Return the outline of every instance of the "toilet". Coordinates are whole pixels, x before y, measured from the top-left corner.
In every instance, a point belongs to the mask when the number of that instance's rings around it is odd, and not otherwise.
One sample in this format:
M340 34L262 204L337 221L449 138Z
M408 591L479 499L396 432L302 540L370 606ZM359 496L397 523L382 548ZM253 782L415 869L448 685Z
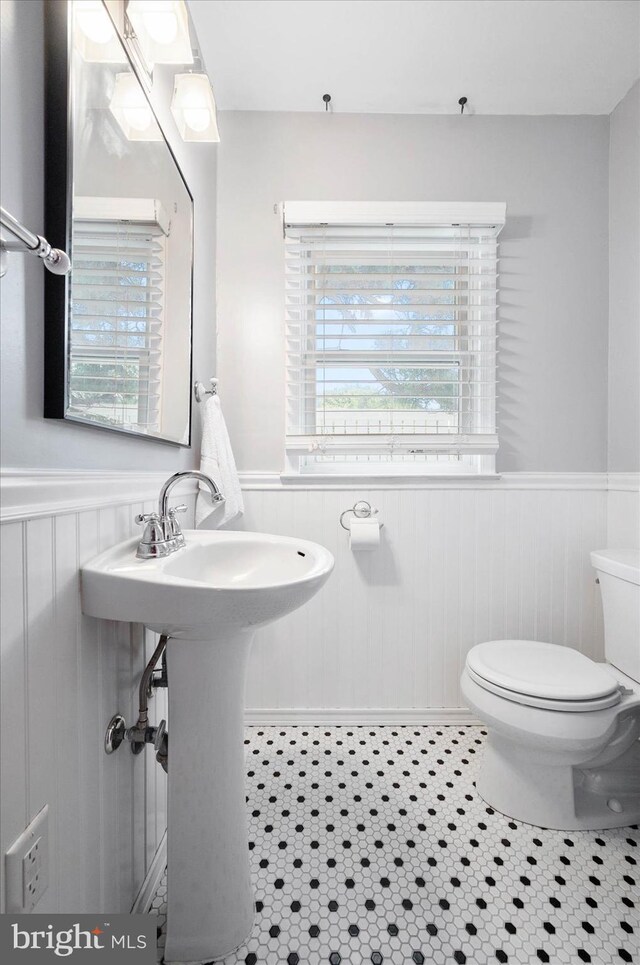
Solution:
M608 829L640 822L640 550L603 550L590 553L599 580L603 603L606 663L597 663L573 648L538 641L522 640L496 640L475 645L468 654L460 688L468 706L489 729L477 780L477 791L489 805L516 820L546 828L566 830Z

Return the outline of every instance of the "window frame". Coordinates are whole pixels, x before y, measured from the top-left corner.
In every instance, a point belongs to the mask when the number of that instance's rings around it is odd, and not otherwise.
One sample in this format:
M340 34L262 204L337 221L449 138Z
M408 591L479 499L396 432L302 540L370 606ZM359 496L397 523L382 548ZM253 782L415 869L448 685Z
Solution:
M386 442L383 434L352 435L341 444L339 436L317 431L317 394L305 396L307 412L301 422L310 431L295 435L290 431L288 414L285 478L331 476L383 476L494 475L496 442L472 440L478 426L496 426L495 387L485 392L480 378L461 380L458 401L458 433L444 433L434 441L435 433L398 433L398 444L403 450L415 448L417 454L439 454L447 457L441 464L425 459L409 463L393 462L395 433L385 434L392 439ZM497 319L498 269L497 236L506 219L506 205L502 203L390 203L286 202L283 207L283 229L286 247L287 228L356 226L360 227L489 226L495 229L496 249L495 261L496 323ZM317 382L316 372L329 358L334 368L345 367L355 368L366 363L366 351L326 350L320 355L317 346L319 322L301 300L298 322L300 347L296 353L287 348L287 392L295 392ZM423 365L430 364L434 368L463 364L462 359L477 373L487 370L495 376L497 361L497 332L495 328L490 360L485 358L487 349L480 337L485 320L473 319L468 311L466 320L457 313L452 325L464 324L467 330L461 335L454 331L456 346L451 358L432 354L436 350L417 349L409 356ZM355 462L337 467L316 462L313 453L322 452L327 446L323 439L330 439L332 452L353 453ZM470 273L465 273L451 293L483 291L469 286ZM383 455L385 450L389 458L374 463L361 461L364 454ZM460 346L462 340L469 355L462 356ZM455 462L448 458L452 451L457 455ZM290 293L287 289L284 300L288 305ZM321 297L327 294L310 286ZM291 322L292 309L287 309L290 326ZM474 453L465 451L465 447L477 449ZM490 435L495 439L496 428Z

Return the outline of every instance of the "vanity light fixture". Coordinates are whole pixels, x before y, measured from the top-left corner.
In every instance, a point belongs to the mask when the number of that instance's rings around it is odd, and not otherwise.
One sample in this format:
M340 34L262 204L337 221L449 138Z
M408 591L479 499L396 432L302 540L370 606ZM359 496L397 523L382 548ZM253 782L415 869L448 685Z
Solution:
M106 10L102 0L74 0L73 6L77 45L83 58L86 62L105 63L125 63L127 58L117 37L115 29Z
M128 140L135 141L162 141L162 135L149 104L135 74L130 72L116 74L114 90L108 107Z
M193 64L193 56L189 28L189 18L184 0L129 0L126 9L126 14L134 31L141 51L150 72L155 64Z
M175 75L171 110L183 141L219 142L220 138L217 124L215 99L208 76L203 73L184 73Z

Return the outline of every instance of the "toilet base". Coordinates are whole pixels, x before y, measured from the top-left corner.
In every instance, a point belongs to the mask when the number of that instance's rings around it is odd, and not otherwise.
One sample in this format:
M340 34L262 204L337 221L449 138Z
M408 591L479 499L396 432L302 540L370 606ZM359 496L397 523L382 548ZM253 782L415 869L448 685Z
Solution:
M534 826L559 830L604 830L640 823L640 742L635 741L627 751L612 763L599 768L579 767L563 763L553 764L542 761L534 761L523 745L501 737L490 730L487 740L476 786L479 794L487 804L509 817Z

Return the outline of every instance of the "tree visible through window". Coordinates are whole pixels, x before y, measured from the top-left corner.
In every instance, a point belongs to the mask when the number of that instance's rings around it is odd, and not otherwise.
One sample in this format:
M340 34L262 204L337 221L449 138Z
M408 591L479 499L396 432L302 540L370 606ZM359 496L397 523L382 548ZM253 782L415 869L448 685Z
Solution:
M460 402L460 381L457 361L443 359L440 352L454 349L455 326L442 323L445 318L453 320L453 314L445 309L435 313L420 313L412 309L409 293L417 291L415 279L393 279L388 293L370 287L365 299L361 294L322 295L317 313L316 351L321 353L328 365L316 364L317 382L315 428L331 432L369 431L373 428L392 433L439 425L441 419L448 424L457 419ZM388 274L390 266L348 266L354 271L374 274L380 267ZM453 291L453 282L448 280L441 284L443 292ZM442 295L442 306L452 303L452 295ZM329 351L337 353L333 361L326 357Z

